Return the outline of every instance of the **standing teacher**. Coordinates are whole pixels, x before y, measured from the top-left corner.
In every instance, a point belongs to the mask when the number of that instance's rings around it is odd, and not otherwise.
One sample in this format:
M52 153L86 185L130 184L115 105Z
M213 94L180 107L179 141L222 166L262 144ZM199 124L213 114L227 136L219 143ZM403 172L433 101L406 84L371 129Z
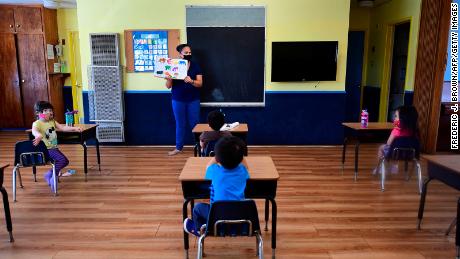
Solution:
M188 66L187 77L183 80L179 80L168 78L166 80L166 86L168 89L172 89L172 107L176 124L176 146L173 151L167 152L170 156L175 155L181 152L183 148L186 124L187 120L192 129L199 121L200 105L200 88L202 87L203 79L201 69L197 63L191 61L192 56L191 47L187 44L181 44L176 47L176 49L179 53L181 58L188 61Z

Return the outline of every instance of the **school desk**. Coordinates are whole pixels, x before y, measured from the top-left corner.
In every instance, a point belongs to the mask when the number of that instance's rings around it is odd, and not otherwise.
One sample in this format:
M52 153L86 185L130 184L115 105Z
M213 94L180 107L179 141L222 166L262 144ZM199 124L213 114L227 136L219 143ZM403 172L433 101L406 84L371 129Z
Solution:
M199 138L201 134L202 133L206 131L213 131L213 129L209 127L209 125L208 124L200 123L201 124L196 124L194 128L193 127L192 132L194 135L195 141L196 143L194 151L194 157L198 156L198 151L197 147L199 147L200 140ZM236 127L228 131L234 136L236 136L240 138L246 143L247 136L248 132L248 125L245 123L241 123ZM247 151L246 149L246 154L244 155L247 155Z
M2 194L4 210L7 229L9 233L10 238L10 242L14 242L14 239L12 233L12 224L10 210L9 204L7 191L6 190L3 186L4 176L4 169L10 165L4 163L0 163L0 191Z
M88 171L87 164L87 147L86 142L89 140L94 140L96 145L97 158L98 166L99 171L101 171L100 161L100 157L99 142L97 138L96 132L97 124L75 124L74 126L83 128L81 132L67 132L57 131L58 144L79 144L83 147L84 153L84 165L85 181L87 181L87 175ZM35 139L30 129L27 131L29 135L29 139ZM37 168L33 167L33 173L36 174L36 169Z
M276 244L277 207L275 199L279 175L271 157L267 156L255 157L246 157L250 178L247 182L245 193L245 198L258 199L265 199L265 230L267 230L268 213L270 200L272 207L272 243L273 255L275 254ZM210 196L210 181L204 179L206 171L206 166L210 159L209 157L189 157L179 177L182 187L184 199L183 208L183 219L188 217L187 207L190 202L193 211L193 199L208 199ZM187 254L189 249L188 235L184 230L184 247Z
M341 124L344 126L344 138L342 154L342 171L343 173L345 163L346 149L347 143L354 139L355 143L354 178L356 182L358 174L359 150L360 144L362 142L385 142L388 138L391 131L394 127L393 123L387 122L382 123L378 122L369 122L367 127L365 128L361 126L361 123L349 122L345 122Z
M435 179L457 190L460 190L460 155L422 155L422 158L427 161L427 169L428 177L423 185L418 214L417 228L420 229L421 222L423 218L424 209L427 190L428 184L431 180ZM460 197L457 203L456 232L455 245L456 243L457 257L455 258L460 258Z

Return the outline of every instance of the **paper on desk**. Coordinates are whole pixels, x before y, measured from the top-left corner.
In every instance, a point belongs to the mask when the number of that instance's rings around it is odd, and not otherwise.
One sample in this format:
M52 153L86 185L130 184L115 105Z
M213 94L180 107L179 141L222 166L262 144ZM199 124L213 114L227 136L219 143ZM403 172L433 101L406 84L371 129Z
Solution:
M235 123L224 124L221 128L220 130L223 131L228 131L238 126L239 126L239 122L233 122Z

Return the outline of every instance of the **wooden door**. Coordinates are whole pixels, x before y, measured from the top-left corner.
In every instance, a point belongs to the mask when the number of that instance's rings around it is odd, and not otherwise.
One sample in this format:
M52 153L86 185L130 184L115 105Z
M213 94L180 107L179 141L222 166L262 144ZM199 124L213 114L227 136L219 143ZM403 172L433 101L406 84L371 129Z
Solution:
M17 128L24 127L23 114L22 109L21 94L19 84L18 69L16 56L15 37L13 33L0 33L0 59L3 63L0 67L0 121L0 128Z
M16 31L15 30L14 25L15 27L14 20L14 10L12 7L0 6L0 32L8 32L12 33Z
M49 77L49 91L50 101L52 104L54 108L54 117L57 122L61 123L65 123L64 115L65 111L64 104L63 89L65 78L64 80L63 74L59 73L55 74L50 74Z
M22 96L24 111L25 125L30 126L35 119L34 104L38 101L48 101L47 73L46 69L44 45L43 35L39 34L17 34L17 40L20 78Z
M43 33L42 12L42 8L38 7L25 7L17 6L14 12L15 26L16 32L21 33Z

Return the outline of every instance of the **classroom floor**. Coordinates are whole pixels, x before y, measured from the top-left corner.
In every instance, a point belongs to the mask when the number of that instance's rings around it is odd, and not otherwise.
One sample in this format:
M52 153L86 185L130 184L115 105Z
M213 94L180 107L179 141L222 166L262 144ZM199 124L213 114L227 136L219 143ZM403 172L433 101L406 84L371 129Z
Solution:
M192 148L186 148L183 153L174 157L165 156L171 148L149 147L101 147L102 161L102 174L96 170L95 148L89 147L89 167L88 183L84 181L82 147L75 145L62 145L61 149L69 157L70 167L78 170L76 175L61 179L60 196L54 198L42 178L43 169L39 170L39 181L34 184L31 169L23 169L22 173L25 189L18 189L18 202L12 203L11 178L12 165L5 170L5 186L9 194L13 221L14 243L9 243L3 215L0 211L0 258L184 258L182 223L182 191L178 177L187 158L192 155ZM341 173L341 147L249 147L249 155L271 155L281 176L278 186L277 199L278 209L278 247L276 253L277 258L448 258L455 258L455 230L448 238L443 234L455 216L458 193L440 183L432 182L429 189L422 231L416 231L416 221L419 202L415 176L407 183L401 174L390 177L385 192L380 192L378 178L372 176L371 171L375 163L376 145L363 144L361 148L360 174L357 182L353 182L353 148L349 147L345 173ZM255 238L207 238L205 244L206 258L255 258ZM0 161L12 164L14 143L25 138L24 132L0 132ZM270 258L270 230L263 233L265 258ZM191 238L190 258L196 258L196 238ZM259 216L263 225L263 202L258 202Z

